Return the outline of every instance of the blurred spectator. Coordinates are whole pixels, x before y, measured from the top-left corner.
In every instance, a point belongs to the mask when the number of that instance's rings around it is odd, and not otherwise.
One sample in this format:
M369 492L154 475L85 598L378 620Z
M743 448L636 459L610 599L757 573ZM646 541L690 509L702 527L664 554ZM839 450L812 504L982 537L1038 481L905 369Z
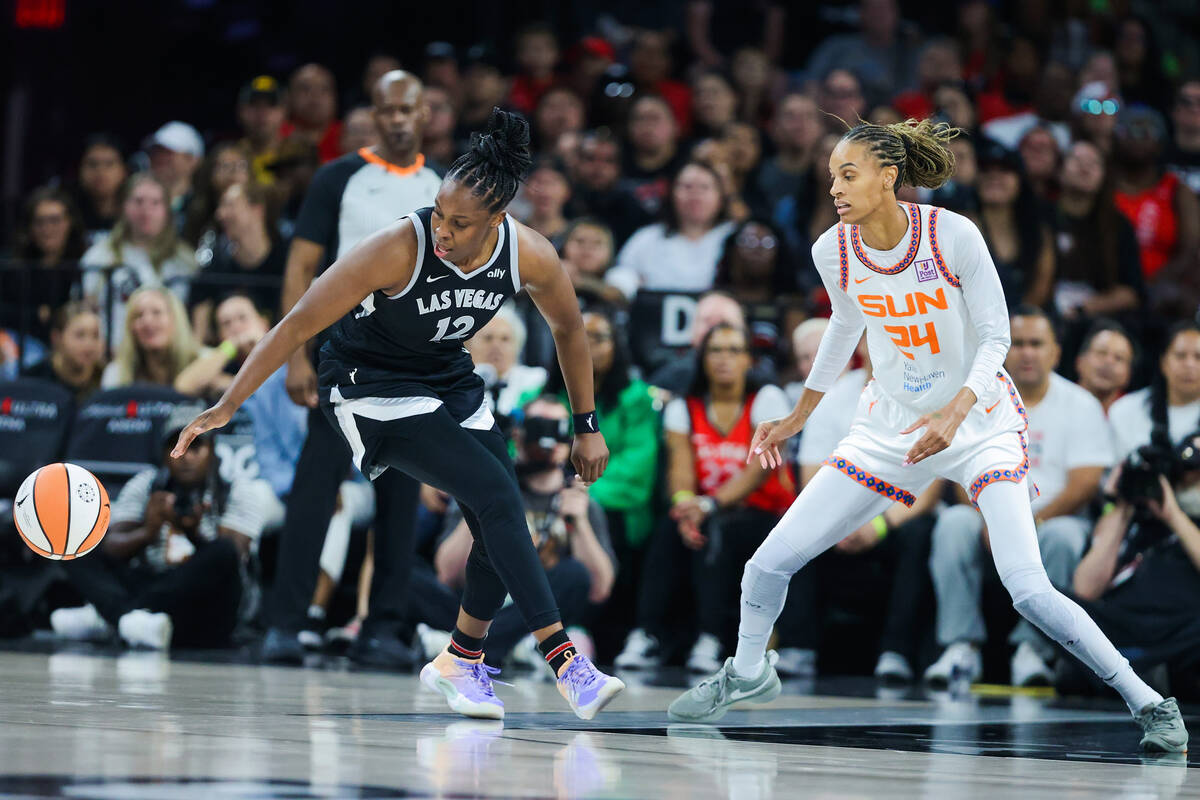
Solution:
M100 387L107 389L138 383L148 383L173 387L179 375L199 355L199 347L192 334L183 305L173 293L161 287L142 287L131 294L126 305L121 341L117 346L115 359L103 370Z
M817 672L817 650L830 606L858 609L868 605L870 617L884 617L874 675L884 681L911 682L933 602L933 589L929 574L930 537L935 520L934 511L944 491L944 482L936 479L910 507L898 502L836 544L832 552L822 556L808 578L794 578L789 588L789 607L780 627L786 646L779 649L779 663L793 675L811 677ZM841 375L807 421L794 457L800 464L801 486L811 480L852 427L860 395L873 374L864 336L856 349L864 366ZM807 338L819 337L827 325L825 318L804 323L813 326ZM890 577L880 587L880 574Z
M425 91L425 101L429 107L430 117L425 129L423 144L423 151L429 163L440 171L448 167L460 154L454 135L457 124L457 111L451 95L441 87L427 85Z
M856 125L868 108L866 99L863 94L861 81L853 72L845 68L838 67L831 70L821 81L816 94L818 106L824 115L823 121L827 131L842 134L849 127Z
M193 178L205 154L203 138L193 126L179 121L173 121L165 124L150 137L148 144L150 171L168 190L170 209L177 229L183 231L187 210L195 190Z
M801 231L801 226L810 216L808 204L813 199L806 189L815 176L824 176L825 165L817 164L814 158L823 129L817 106L811 98L799 93L789 93L779 101L769 129L776 153L763 161L756 175L754 195L759 205L758 211L782 229L794 249L807 244L807 238Z
M733 224L725 220L727 198L723 196L719 175L709 166L691 161L679 171L672 184L664 222L645 227L636 232L620 251L615 267L608 272L606 280L632 298L639 289L702 291L711 288L723 243Z
M1117 73L1120 78L1119 90L1127 102L1145 104L1159 110L1165 110L1169 107L1171 98L1171 83L1162 70L1163 56L1156 42L1152 28L1144 17L1131 16L1120 20L1117 24L1113 50L1116 60Z
M69 195L63 189L43 188L34 191L26 202L22 229L18 236L14 262L0 267L0 327L25 332L44 343L48 342L53 314L66 301L78 296L80 275L77 261L84 252L84 231L79 216Z
M555 86L542 93L532 117L533 126L536 136L537 150L544 154L553 154L556 150L560 140L564 135L573 133L577 134L583 130L585 121L585 111L583 103L573 90L564 86Z
M932 94L933 99L934 113L941 116L951 125L967 131L973 131L977 124L977 119L975 107L962 84L958 82L944 83L936 88Z
M279 232L286 237L292 236L307 191L320 165L319 152L315 145L294 137L281 143L279 150L267 167L274 177L271 189L279 209Z
M572 47L568 54L567 62L570 68L564 83L586 104L594 97L605 74L614 63L616 58L616 51L610 42L599 36L585 36Z
M589 487L589 496L604 509L618 568L612 596L596 623L596 641L602 652L619 648L629 630L628 620L633 618L637 591L642 579L643 550L653 528L653 501L657 486L661 434L658 405L651 389L646 383L636 378L628 348L611 308L600 303L585 310L583 317L592 361L597 410L602 420L610 453L609 464L604 475ZM544 390L566 404L568 398L560 371L554 370Z
M1089 142L1107 158L1112 151L1114 131L1117 123L1117 115L1123 107L1123 100L1103 82L1096 81L1084 84L1074 97L1072 104L1072 138L1077 141L1081 140Z
M897 0L860 0L858 19L861 33L833 35L824 39L809 59L806 71L809 81L825 80L832 71L844 70L856 75L873 101L885 102L900 91L914 87L916 80L917 37L914 32L903 29ZM851 125L857 119L843 116Z
M1042 56L1035 42L1026 35L1014 35L1006 42L1002 66L991 85L976 97L978 120L982 126L994 119L1032 112L1034 98L1042 68Z
M746 330L719 323L704 337L698 349L693 382L684 396L672 399L664 409L663 426L666 431L667 487L671 502L670 519L656 535L646 556L645 571L656 579L643 582L638 602L637 630L629 636L617 666L636 665L652 657L653 637L661 637L670 624L663 617L689 574L699 633L687 660L687 669L702 673L719 667L723 651L733 639L736 622L736 596L743 565L796 497L794 478L784 469L764 470L756 460L746 463L752 435L760 422L786 415L791 410L783 393L777 386L760 386L750 378L751 360Z
M970 135L962 134L949 141L947 147L955 155L955 170L951 178L941 186L931 191L921 189L920 196L928 196L927 203L965 214L976 214L979 209L979 196L977 191L979 175L975 141ZM911 187L903 187L907 191L911 191Z
M329 69L319 64L311 63L300 67L291 76L287 91L288 118L280 129L280 135L284 138L295 136L317 146L321 163L331 161L339 156L342 123L337 119L337 94L335 78Z
M564 214L565 207L570 198L571 188L566 176L557 164L547 158L536 162L514 205L513 212L526 224L547 238L556 249L561 249L569 223ZM521 213L522 204L528 208L527 212Z
M496 315L464 345L470 352L478 373L482 375L488 387L493 410L497 415L510 416L529 398L524 396L540 390L546 384L547 370L539 366L527 365L520 360L525 347L527 331L524 323L511 304L505 304Z
M999 39L1002 27L998 22L996 8L987 0L965 0L957 5L957 19L956 34L963 63L963 80L974 90L979 90L997 69L1001 50Z
M542 96L556 81L556 71L560 56L559 42L553 28L543 23L534 23L525 27L517 33L514 44L515 58L518 71L512 82L508 97L511 107L527 116L531 116Z
M903 118L925 119L932 116L937 107L936 92L942 85L953 85L963 78L963 69L957 45L952 39L942 38L928 41L921 50L916 64L917 85L915 89L898 94L892 100L892 104Z
M610 595L617 567L604 514L598 503L580 483L567 479L565 470L570 454L569 411L554 397L538 398L524 407L523 421L515 436L517 455L515 462L530 532L565 625L577 625L584 621L589 607L604 602ZM438 544L435 560L439 581L446 586L461 587L472 542L471 534L459 511L447 516L445 538ZM488 656L503 661L515 645L528 637L526 649L540 661L517 607L511 605L499 610L488 632Z
M459 69L457 50L452 43L437 40L426 45L422 73L422 79L426 87L435 86L457 99L461 91L461 75ZM364 87L368 89L366 98L370 97L370 90L382 75L389 71L402 68L401 64L393 59L394 63L388 69L377 72L369 83L364 82Z
M175 389L183 394L215 401L226 389L249 353L268 331L270 325L247 294L232 294L217 304L214 314L216 333L220 342L218 346L201 351L198 356L180 372L174 382Z
M727 73L719 70L711 69L698 74L693 81L693 123L692 134L694 138L719 137L727 125L737 119L738 103L738 96Z
M1022 136L1018 146L1024 168L1025 175L1038 199L1044 202L1054 202L1058 197L1058 177L1061 171L1062 154L1055 136L1045 126L1035 125Z
M200 266L206 266L217 254L227 250L228 242L220 234L219 225L215 217L218 204L228 188L233 185L247 183L251 177L250 155L240 143L226 142L214 147L199 169L195 183L195 190L188 204L182 235L183 241L195 248L197 261Z
M562 264L573 284L577 296L585 303L596 300L623 305L627 300L621 290L604 281L604 276L613 263L615 250L612 232L604 223L594 218L580 217L573 221L567 229L561 253Z
M1073 96L1075 89L1074 75L1065 65L1051 61L1043 69L1034 89L1034 101L1032 107L988 120L982 127L982 134L999 142L1010 149L1016 149L1024 134L1033 126L1043 126L1051 132L1060 147L1065 148L1070 144L1070 124Z
M1091 142L1081 141L1075 143L1066 154L1060 179L1061 191L1054 219L1057 254L1057 270L1054 294L1055 306L1060 314L1069 319L1113 314L1134 309L1138 306L1143 290L1142 274L1136 238L1130 225L1116 208L1102 153Z
M195 267L194 255L178 237L170 218L168 189L158 179L147 173L139 173L127 180L123 192L121 217L109 234L95 242L85 253L81 260L82 267L89 268L84 277L84 294L98 302L110 348L116 348L121 344L124 328L117 322L126 318L125 306L131 295L140 287L167 287L181 300L185 302Z
M1169 446L1180 443L1200 427L1200 329L1194 321L1175 323L1168 335L1166 347L1159 361L1159 369L1151 386L1128 394L1113 403L1109 410L1109 418L1115 441L1117 459L1124 459L1139 447L1156 442Z
M88 138L80 161L76 194L77 202L89 245L115 225L121 211L120 192L128 174L121 148L115 139L104 134L97 134Z
M226 647L237 623L244 587L242 563L262 532L262 517L252 483L239 480L229 483L221 477L212 433L201 434L181 459L166 457L181 431L200 410L183 406L171 414L163 438L164 467L139 473L126 483L112 505L111 527L97 553L64 563L71 581L89 605L80 608L56 610L51 616L51 627L64 638L88 640L109 637L114 627L127 645L164 651L171 646Z
M651 94L660 96L669 104L679 130L686 132L691 130L692 90L687 84L672 78L671 40L668 31L641 30L635 35L629 57L629 77L639 95Z
M463 74L463 94L456 137L461 144L458 148L462 151L472 132L484 127L493 107L503 105L508 94L508 82L501 71L497 56L489 45L475 45L467 51Z
M736 112L737 118L758 128L764 125L770 120L773 113L773 95L777 76L763 51L756 47L743 47L734 54L731 70L731 74L737 97Z
M668 104L660 95L645 95L634 99L629 111L628 130L629 147L625 155L620 187L632 196L643 212L650 216L658 216L668 195L671 178L677 173L685 158L679 147L679 130Z
M749 3L736 0L688 0L685 23L688 44L694 57L708 67L720 66L739 48L750 46L761 48L771 63L778 63L783 52L783 37L787 19L787 4L776 0L755 0Z
M1010 308L1023 304L1044 308L1051 299L1055 270L1055 251L1049 227L1044 221L1045 212L1024 175L1019 155L998 143L984 140L978 153L979 173L977 188L979 207L976 222L987 244L998 273Z
M726 125L719 140L729 171L729 181L725 192L731 200L730 217L743 220L749 216L752 208L761 205L757 192L757 173L760 166L763 147L758 127L747 122L735 121ZM737 197L740 207L736 213L732 206L732 199Z
M375 52L369 56L364 66L361 82L357 88L361 94L354 98L353 106L369 102L375 87L382 76L391 71L404 69L401 61L389 52Z
M100 387L105 351L99 316L90 305L73 300L57 309L51 321L50 334L51 354L47 359L25 371L25 377L45 379L59 384L74 396L77 404L81 404Z
M252 174L257 181L265 185L272 185L275 176L268 166L275 160L282 138L280 132L286 117L281 88L273 76L261 75L254 78L239 91L237 107L237 117L243 136L240 142L244 150L249 154Z
M571 170L572 197L568 207L569 217L591 216L599 219L611 229L615 244L622 244L633 231L652 220L626 191L617 185L621 177L621 144L609 129L602 128L586 132L581 138L576 161Z
M1028 476L1041 493L1032 501L1039 548L1050 581L1061 590L1069 590L1074 572L1086 547L1091 524L1088 506L1097 494L1105 471L1115 462L1113 444L1101 405L1088 391L1053 372L1061 353L1052 323L1041 309L1022 305L1011 314L1012 343L1005 364L1024 403L1028 420ZM941 512L934 529L929 563L937 596L937 637L945 652L924 674L934 684L949 684L957 667L974 683L983 675L980 648L986 639L981 603L987 534L982 517L972 505L959 504ZM1008 640L1017 647L1011 661L1011 683L1017 686L1053 683L1052 664L1059 650L1027 621L1020 619Z
M828 229L840 221L830 195L829 158L845 131L844 127L840 132L825 133L819 141L815 154L807 192L808 196L807 207L809 211L809 219L799 221L810 242L814 242ZM951 146L957 140L951 140Z
M1095 323L1082 342L1075 366L1079 384L1093 394L1107 414L1114 402L1121 397L1129 386L1136 359L1136 351L1132 340L1124 327L1114 321L1101 319Z
M1195 193L1200 194L1200 77L1183 81L1176 94L1172 117L1174 128L1174 139L1168 149L1167 157L1168 169L1175 174Z
M695 369L700 345L711 329L721 324L741 329L747 327L744 311L735 299L725 292L713 290L702 295L697 301L689 334L691 347L679 357L656 370L650 377L648 383L661 390L665 397L678 396L684 394L695 379ZM763 383L769 382L771 377L756 373L754 378Z
M1097 50L1091 54L1079 70L1078 83L1079 87L1086 87L1092 83L1101 83L1108 89L1115 93L1119 92L1120 85L1116 60L1112 52L1105 50Z
M360 106L352 109L345 115L339 145L340 155L355 152L362 148L372 147L378 144L378 135L376 131L372 115L372 109L367 106Z
M803 392L803 386L811 370L817 349L829 323L828 318L816 317L805 320L794 328L791 334L791 352L793 359L795 381L784 386L784 390L793 406Z
M1113 167L1116 205L1132 225L1139 243L1142 273L1148 285L1162 277L1171 278L1195 264L1196 253L1200 248L1200 201L1174 173L1164 170L1161 159L1167 138L1166 124L1162 116L1151 108L1135 106L1122 110L1115 132ZM1189 316L1196 311L1194 306L1184 313Z
M726 238L712 288L729 293L745 310L750 333L752 351L759 366L774 371L784 352L791 332L804 318L803 297L797 279L797 271L787 244L778 228L766 220L753 218L737 225Z

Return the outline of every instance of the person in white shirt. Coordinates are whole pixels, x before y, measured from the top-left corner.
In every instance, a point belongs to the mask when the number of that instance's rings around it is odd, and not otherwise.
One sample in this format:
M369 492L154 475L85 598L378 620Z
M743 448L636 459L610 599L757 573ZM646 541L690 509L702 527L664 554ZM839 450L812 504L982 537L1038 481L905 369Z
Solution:
M675 177L666 209L666 221L639 228L619 251L615 266L605 274L605 281L618 288L630 299L641 289L703 292L711 288L726 239L734 224L726 219L727 198L724 194L720 177L711 166L695 161L686 164Z
M1136 449L1151 442L1156 420L1165 421L1170 444L1178 443L1200 428L1200 328L1194 322L1181 322L1170 330L1167 347L1160 360L1159 391L1150 387L1128 394L1113 403L1109 411L1109 419L1115 441L1117 459L1123 460ZM1162 406L1154 409L1156 397Z
M1005 364L1025 404L1028 416L1029 474L1041 493L1032 503L1037 529L1038 547L1049 578L1056 587L1069 590L1074 572L1087 546L1092 523L1087 506L1096 495L1104 472L1115 460L1106 417L1098 400L1083 388L1054 373L1061 353L1054 327L1044 311L1034 306L1021 306L1011 316L1012 345ZM945 653L924 673L927 681L938 686L947 686L956 670L973 682L983 674L980 647L986 639L981 600L987 534L982 515L972 505L961 504L941 512L934 529L929 563L938 600L937 635ZM1018 686L1052 684L1055 649L1028 621L1021 620L1008 640L1017 647L1011 662L1011 682Z
M1142 748L1183 752L1188 738L1177 703L1150 688L1078 605L1054 588L1041 562L1026 473L1025 412L1018 393L1002 366L1009 347L1009 328L1002 288L982 235L968 219L944 209L896 201L896 191L905 184L936 189L952 176L955 162L945 143L958 132L943 123L909 121L884 125L861 123L844 133L829 158L830 192L841 221L820 237L811 251L834 310L800 400L788 416L759 424L749 454L767 469L782 463L778 446L800 431L849 358L864 329L875 373L859 400L854 425L829 458L746 565L743 581L738 651L719 671L673 702L667 712L674 721L709 722L721 719L735 701L768 702L782 691L766 642L781 610L792 575L811 560L899 500L909 506L938 477L948 478L967 488L989 528L992 555L1014 607L1120 693L1143 732Z

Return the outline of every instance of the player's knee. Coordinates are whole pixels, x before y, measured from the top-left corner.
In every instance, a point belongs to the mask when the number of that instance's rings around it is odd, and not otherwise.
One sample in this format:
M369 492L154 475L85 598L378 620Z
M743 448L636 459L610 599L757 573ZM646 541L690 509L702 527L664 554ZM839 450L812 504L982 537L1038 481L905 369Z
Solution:
M792 573L762 567L751 559L745 566L741 585L743 605L747 606L756 611L777 615L782 609Z
M1012 598L1015 607L1018 611L1022 611L1022 604L1026 602L1031 598L1048 593L1058 595L1057 591L1053 587L1043 566L1039 563L1016 568L1001 576L1001 581Z
M1014 607L1022 617L1028 620L1044 633L1060 643L1067 644L1073 643L1078 639L1075 606L1060 593L1049 586L1047 581L1047 590L1023 596L1019 599L1014 596Z

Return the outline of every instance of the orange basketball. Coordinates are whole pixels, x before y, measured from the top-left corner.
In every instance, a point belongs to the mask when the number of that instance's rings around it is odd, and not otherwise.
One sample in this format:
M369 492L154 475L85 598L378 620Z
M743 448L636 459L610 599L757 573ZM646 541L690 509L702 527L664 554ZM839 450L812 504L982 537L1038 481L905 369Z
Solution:
M68 560L85 555L99 544L108 529L110 514L109 498L103 485L86 469L70 463L56 463L42 467L28 476L18 490L14 504L14 517L18 531L25 542L35 553L52 560Z

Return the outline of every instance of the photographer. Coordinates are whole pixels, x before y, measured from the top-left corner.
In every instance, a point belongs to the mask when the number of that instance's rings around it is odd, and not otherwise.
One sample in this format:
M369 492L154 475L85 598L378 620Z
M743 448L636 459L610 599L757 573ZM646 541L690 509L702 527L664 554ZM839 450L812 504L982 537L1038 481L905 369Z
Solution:
M571 439L568 409L552 396L543 396L525 405L522 424L515 430L516 469L523 496L529 530L566 625L578 625L585 619L589 606L605 602L615 579L615 560L602 507L589 496L586 488L567 475ZM445 529L451 532L439 543L433 560L440 585L461 588L468 555L472 546L472 536L457 507L449 515ZM500 609L487 635L489 657L503 660L512 648L528 634L516 606L510 605ZM426 620L439 627L436 620Z
M164 467L141 472L124 485L112 506L111 527L99 551L86 558L62 562L75 586L89 604L80 608L60 609L51 614L51 627L62 637L81 640L107 638L114 626L127 644L165 651L170 645L210 647L226 645L237 623L243 588L242 563L261 531L262 520L251 481L228 483L221 479L211 433L200 436L193 447L179 460L166 457L181 431L197 413L195 408L182 406L172 412L162 436Z
M1073 586L1076 597L1111 639L1140 668L1166 664L1173 684L1180 678L1192 681L1191 692L1197 691L1196 677L1200 659L1200 620L1194 611L1200 603L1200 508L1200 431L1190 434L1175 451L1152 444L1139 449L1112 473L1105 485L1106 507L1094 530L1092 545L1075 571ZM1171 690L1178 694L1184 687L1172 685Z

